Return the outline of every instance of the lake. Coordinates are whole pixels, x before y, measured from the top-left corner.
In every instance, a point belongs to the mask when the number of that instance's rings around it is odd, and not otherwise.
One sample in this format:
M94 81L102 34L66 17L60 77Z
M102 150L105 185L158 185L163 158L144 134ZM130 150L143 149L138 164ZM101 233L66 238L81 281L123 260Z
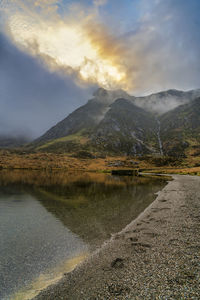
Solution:
M115 233L120 231L143 211L156 197L155 193L162 189L166 184L166 178L158 177L149 177L113 176L109 174L86 173L52 172L9 170L11 171L0 170L0 299L5 300L9 299L18 300L29 299L34 296L42 289L60 279L64 273L69 272Z

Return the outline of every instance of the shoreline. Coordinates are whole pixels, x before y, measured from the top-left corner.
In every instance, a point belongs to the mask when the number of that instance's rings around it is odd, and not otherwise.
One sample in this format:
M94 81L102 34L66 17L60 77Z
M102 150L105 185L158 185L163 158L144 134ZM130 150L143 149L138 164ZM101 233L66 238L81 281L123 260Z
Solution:
M199 227L200 219L200 191L199 187L200 181L200 177L194 176L189 176L171 175L174 180L169 182L158 194L157 198L134 220L119 233L113 235L113 237L73 271L67 274L56 284L49 287L33 299L37 300L64 299L70 300L99 299L199 299L200 291L200 269L199 265L200 257L200 247L199 243L200 231Z

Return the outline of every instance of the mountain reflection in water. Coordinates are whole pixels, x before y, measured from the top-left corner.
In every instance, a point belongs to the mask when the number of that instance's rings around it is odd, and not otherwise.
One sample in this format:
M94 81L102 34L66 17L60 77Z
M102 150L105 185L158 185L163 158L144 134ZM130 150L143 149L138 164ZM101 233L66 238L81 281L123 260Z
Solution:
M155 198L155 193L162 189L166 183L166 179L151 177L117 177L106 174L26 171L2 171L0 173L0 225L2 229L0 233L0 286L3 287L0 293L0 298L5 300L10 293L14 293L28 284L43 273L68 259L93 251L113 234L121 230L142 212Z

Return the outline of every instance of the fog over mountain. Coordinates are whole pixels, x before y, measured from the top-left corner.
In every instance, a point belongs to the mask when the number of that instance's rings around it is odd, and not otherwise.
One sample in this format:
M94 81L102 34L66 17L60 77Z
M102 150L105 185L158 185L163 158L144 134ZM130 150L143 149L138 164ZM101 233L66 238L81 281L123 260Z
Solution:
M42 151L63 153L77 153L80 151L84 151L90 155L113 154L118 155L165 154L178 157L184 157L188 151L199 148L200 106L200 89L187 92L172 90L162 92L141 98L128 95L124 90L109 91L101 88L94 93L93 98L89 100L86 104L77 109L51 128L43 135L28 146L37 151Z

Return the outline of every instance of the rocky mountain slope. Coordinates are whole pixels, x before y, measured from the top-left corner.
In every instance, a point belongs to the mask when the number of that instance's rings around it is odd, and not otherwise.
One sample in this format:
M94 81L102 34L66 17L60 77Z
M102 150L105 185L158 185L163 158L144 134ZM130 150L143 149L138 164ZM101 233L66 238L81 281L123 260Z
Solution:
M93 94L94 98L90 100L84 105L79 108L49 130L42 136L35 141L39 142L42 141L42 142L74 134L83 129L84 129L84 132L90 133L91 131L104 117L109 108L109 105L114 102L117 98L122 97L126 98L130 96L127 93L121 90L113 91L107 91L103 89L99 89Z
M127 154L135 154L156 152L157 146L156 128L157 126L154 115L136 106L132 101L122 98L116 100L113 104L111 104L109 109L105 116L95 129L91 137L91 141L94 146L99 149L108 151L112 151L114 153L122 152Z
M192 148L198 150L200 154L200 96L194 100L184 105L182 105L171 111L162 115L160 118L161 122L161 132L160 132L162 139L163 149L166 154L171 155L178 155Z
M31 145L39 151L66 152L73 152L82 151L96 153L127 155L158 154L164 154L176 156L185 155L185 151L193 144L197 146L200 144L200 122L199 105L200 90L196 90L185 92L175 90L171 90L144 97L134 97L121 90L113 91L109 91L100 88L94 93L94 97L81 107L76 110L63 120L49 130Z

